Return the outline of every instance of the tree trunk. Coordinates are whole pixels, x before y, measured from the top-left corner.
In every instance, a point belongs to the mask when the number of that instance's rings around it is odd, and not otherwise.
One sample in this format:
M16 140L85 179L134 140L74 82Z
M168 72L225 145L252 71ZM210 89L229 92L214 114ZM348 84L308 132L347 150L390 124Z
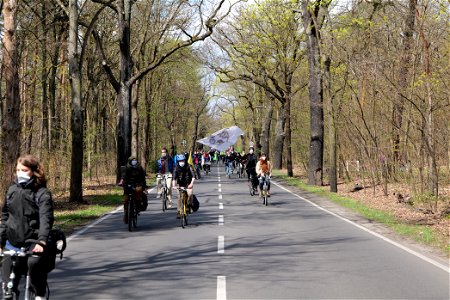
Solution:
M286 99L285 110L286 111L285 115L286 119L285 130L285 136L286 152L287 174L290 178L294 176L293 172L292 151L291 144L292 146L291 127L291 119L290 114L291 102L291 98L287 98L289 99Z
M143 147L142 164L148 169L148 163L150 159L151 140L150 136L151 120L152 101L151 84L151 75L148 80L144 80L145 100L145 108L146 112L143 127Z
M275 131L274 153L273 166L274 169L282 169L283 148L285 136L286 108L286 102L282 103L281 102L281 106L279 110Z
M332 97L331 96L331 76L330 72L331 62L331 58L327 57L324 64L325 68L324 67L325 85L326 85L325 92L325 96L328 106L328 123L329 157L329 177L330 191L337 193L337 146L335 116Z
M49 115L47 79L47 54L48 40L47 36L48 34L48 30L46 24L46 6L42 4L41 9L42 16L41 21L42 30L40 38L42 51L41 56L41 87L42 91L41 96L42 113L41 118L40 148L40 152L46 149L49 153L51 149L49 143Z
M262 140L262 152L264 152L268 158L269 156L270 158L270 134L271 124L273 112L273 107L272 102L271 100L270 106L267 111L266 113L263 131Z
M37 55L38 47L36 47L34 51L33 59L33 63L31 67L31 74L30 76L32 80L29 90L29 110L24 109L24 111L28 111L28 114L25 119L26 128L32 128L34 120L34 112L36 96L36 73L38 61ZM33 131L29 129L29 132L25 136L25 148L24 152L27 154L31 154L32 146L33 135Z
M57 67L59 62L60 44L61 43L57 40L61 37L57 35L57 29L53 27L54 39L55 44L52 51L51 58L52 64L50 69L49 84L49 122L50 132L49 136L51 148L52 149L56 148L56 143L59 139L59 135L60 119L56 112L56 105L57 73Z
M131 8L132 4L130 0L121 0L119 3L118 8L120 40L120 87L118 95L118 107L117 145L117 180L119 180L120 174L120 166L124 166L131 154L131 88L127 83L131 73L131 60L130 37L131 15Z
M71 87L72 115L71 122L72 144L71 169L71 180L69 202L83 202L82 187L83 155L84 155L83 146L83 132L84 118L82 106L81 85L81 73L79 69L78 38L78 23L79 9L77 4L77 0L69 0L69 33L68 50L69 76Z
M132 127L131 128L132 135L131 142L131 154L135 156L135 157L139 157L140 152L139 149L139 122L138 103L139 93L140 81L139 81L133 86L132 91L131 114L132 117L131 120Z
M323 139L324 133L323 98L323 93L321 73L319 42L319 28L317 28L313 18L317 17L319 9L319 5L315 5L311 8L305 0L302 4L303 10L303 16L302 16L307 37L306 41L307 47L308 64L309 70L309 87L310 109L310 145L308 171L308 184L313 185L323 185Z
M11 182L15 173L15 169L16 161L20 154L20 132L21 128L20 119L20 102L19 85L18 62L17 40L15 35L16 31L16 25L15 20L17 8L17 1L13 0L3 2L4 31L3 42L3 68L5 84L5 92L2 110L3 114L2 119L2 161L4 168L2 173L3 183L3 189Z
M393 140L393 155L395 163L399 163L402 159L402 150L400 147L400 135L403 121L404 99L407 90L409 77L409 70L411 66L411 47L413 43L413 37L415 30L415 19L417 0L410 0L408 13L406 17L405 27L403 31L404 35L402 41L403 46L399 74L399 85L397 90L396 99L393 110L393 134L392 132Z

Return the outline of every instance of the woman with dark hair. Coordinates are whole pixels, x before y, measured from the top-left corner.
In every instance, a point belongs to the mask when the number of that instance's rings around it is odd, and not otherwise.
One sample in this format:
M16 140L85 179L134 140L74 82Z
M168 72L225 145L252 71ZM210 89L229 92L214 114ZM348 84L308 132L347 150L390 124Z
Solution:
M262 189L264 180L267 180L268 188L268 195L270 198L270 178L272 174L272 166L271 162L267 159L267 157L265 153L261 153L260 156L259 160L257 163L255 168L256 170L257 175L259 179L260 193L260 197L262 194Z
M30 155L26 155L18 159L16 169L16 180L7 190L5 201L3 202L0 229L0 252L4 249L14 249L30 246L30 250L34 252L43 254L48 237L54 221L52 197L50 191L46 188L47 183L44 170L38 159ZM20 274L28 267L31 279L31 286L35 293L36 300L45 298L48 266L51 262L45 254L41 256L31 256L26 260L19 260L16 265L16 274ZM8 282L12 266L12 262L10 257L4 256L2 263L2 273L3 285ZM37 240L39 243L30 245L24 242L29 239ZM16 276L14 287L18 286L21 276ZM19 291L15 290L17 296Z

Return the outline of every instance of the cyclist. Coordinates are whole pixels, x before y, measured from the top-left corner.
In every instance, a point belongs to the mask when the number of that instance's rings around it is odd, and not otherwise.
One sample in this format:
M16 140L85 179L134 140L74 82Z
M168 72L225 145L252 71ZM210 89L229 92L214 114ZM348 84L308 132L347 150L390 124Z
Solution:
M260 155L260 156L259 160L256 165L255 170L259 179L260 195L261 197L262 193L262 189L264 181L265 180L267 180L268 195L270 198L270 179L272 172L272 165L270 161L267 158L266 154L263 151ZM267 176L269 177L264 177Z
M206 173L210 172L211 164L211 157L210 153L205 151L203 155L202 154L201 162L203 169L205 172Z
M30 239L38 240L41 244L45 245L54 222L53 205L52 195L46 186L46 180L45 173L41 164L34 156L26 155L18 159L16 167L16 178L15 183L10 186L6 194L6 198L2 206L2 210L0 230L0 251L7 249L18 250L15 248L26 247L25 240ZM38 244L33 244L30 249L34 252L44 254L39 256L30 256L27 261L20 259L15 266L15 274L22 274L29 270L31 279L31 287L34 291L36 296L35 299L44 299L46 290L48 267L51 262L51 257L47 255L43 246ZM2 275L3 285L7 284L12 268L12 261L11 257L4 256L2 264ZM14 286L16 289L20 283L21 276L16 276ZM19 290L13 290L16 294L18 299ZM4 294L6 286L2 286ZM7 299L3 293L3 299Z
M229 177L232 172L232 169L233 159L229 150L227 153L226 151L226 155L224 159L225 169L226 175Z
M177 162L174 173L173 188L177 190L177 187L184 187L187 189L188 199L187 203L189 208L192 203L193 187L195 179L195 174L193 168L187 163L186 158L184 154L178 154L176 157ZM177 207L177 218L180 218L181 194L180 192L178 196Z
M253 147L250 147L249 152L245 157L245 165L247 176L249 182L252 178L253 180L252 185L255 189L256 191L256 187L258 184L258 182L256 170L256 165L258 160Z
M144 211L148 205L147 200L145 195L143 195L145 189L147 188L144 169L140 166L135 156L129 156L128 162L126 166L122 168L122 177L119 183L120 186L123 186L124 190L124 216L123 220L125 224L128 224L128 213L129 189L127 185L135 185L135 198L138 202L135 208L142 208Z
M161 158L157 162L157 190L158 198L160 198L162 193L162 186L161 182L162 180L162 176L166 176L166 185L168 188L167 193L167 197L169 201L168 208L171 208L173 204L172 199L172 189L170 188L172 185L172 176L174 169L175 164L173 158L169 155L166 147L161 148Z
M195 151L194 154L193 159L194 167L195 171L196 179L200 179L201 177L201 169L202 153L199 151Z

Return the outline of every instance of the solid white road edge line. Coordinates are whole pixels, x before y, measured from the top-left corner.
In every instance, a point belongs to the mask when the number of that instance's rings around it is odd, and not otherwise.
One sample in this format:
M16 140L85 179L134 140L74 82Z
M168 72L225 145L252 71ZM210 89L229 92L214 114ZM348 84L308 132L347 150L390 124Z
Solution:
M120 205L114 210L106 214L102 217L98 219L92 223L86 226L80 230L74 233L67 238L67 241L69 241L81 235L89 229L92 228L119 211L123 210L123 205ZM152 188L148 190L148 192L152 192L155 188Z
M226 300L226 277L224 276L217 276L217 300Z
M394 241L384 236L369 229L350 220L336 214L320 206L313 202L298 195L294 193L288 189L273 181L271 182L276 185L282 189L292 194L298 198L309 203L310 204L336 217L357 227L385 241L413 255L449 273L450 273L450 269L449 267L438 262L428 257Z

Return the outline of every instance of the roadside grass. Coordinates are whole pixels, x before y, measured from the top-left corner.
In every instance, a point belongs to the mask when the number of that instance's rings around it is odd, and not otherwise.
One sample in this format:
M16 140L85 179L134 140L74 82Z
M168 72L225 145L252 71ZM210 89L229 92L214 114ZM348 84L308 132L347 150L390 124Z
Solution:
M280 171L275 169L273 172L274 177L291 185L326 198L339 205L347 208L370 220L384 224L400 235L405 236L423 244L439 248L449 255L450 251L450 247L448 237L443 235L436 230L426 225L416 224L409 224L402 220L397 218L388 212L371 208L364 204L354 199L341 196L337 194L326 191L326 187L310 186L298 178L289 177Z
M103 194L91 195L84 197L85 203L77 204L69 203L61 201L55 201L55 221L54 226L59 228L69 235L79 228L100 217L116 208L123 203L121 190L117 189L105 190Z
M54 199L55 208L54 211L55 221L54 226L59 228L64 231L66 235L69 235L81 227L84 226L108 213L123 204L123 188L112 184L107 184L107 185L95 187L84 191L84 203L69 203L66 196L65 198ZM152 186L156 180L156 174L151 174L147 179L147 185ZM114 178L110 180L114 183Z

